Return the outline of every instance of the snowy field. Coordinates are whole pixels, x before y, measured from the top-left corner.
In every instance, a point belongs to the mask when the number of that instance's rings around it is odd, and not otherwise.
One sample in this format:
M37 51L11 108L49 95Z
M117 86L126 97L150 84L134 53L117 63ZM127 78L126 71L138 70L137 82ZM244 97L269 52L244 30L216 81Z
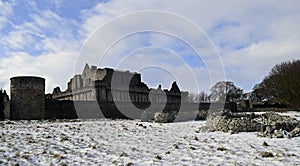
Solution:
M199 128L205 124L205 121L195 121L178 123L160 124L156 123L125 120L107 120L104 119L100 120L45 121L4 121L0 122L0 165L11 165L15 164L24 165L126 165L235 165L300 165L300 137L290 139L286 138L281 139L261 138L256 136L256 133L241 133L232 135L220 132L204 133L199 132ZM270 152L275 156L271 157L262 157L261 152ZM294 113L290 114L299 119L299 113ZM262 144L265 142L269 145L267 146Z

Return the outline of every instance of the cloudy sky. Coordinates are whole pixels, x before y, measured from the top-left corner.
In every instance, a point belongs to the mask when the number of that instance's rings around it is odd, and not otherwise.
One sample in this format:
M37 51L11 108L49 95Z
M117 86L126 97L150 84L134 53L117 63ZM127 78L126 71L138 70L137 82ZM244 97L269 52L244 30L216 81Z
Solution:
M136 71L141 72L143 81L154 87L161 83L164 88L169 88L172 81L176 80L182 89L196 92L201 90L208 91L212 84L224 79L232 81L247 92L257 83L261 81L275 64L288 60L299 59L300 51L300 1L296 0L282 1L277 0L249 1L228 0L224 1L212 0L169 1L155 0L109 0L101 1L85 0L69 1L63 0L27 1L8 1L0 0L0 87L9 90L9 77L24 75L36 75L46 78L46 91L51 92L54 87L59 86L65 89L67 81L75 74L80 73L85 63L102 67L112 67L122 70Z

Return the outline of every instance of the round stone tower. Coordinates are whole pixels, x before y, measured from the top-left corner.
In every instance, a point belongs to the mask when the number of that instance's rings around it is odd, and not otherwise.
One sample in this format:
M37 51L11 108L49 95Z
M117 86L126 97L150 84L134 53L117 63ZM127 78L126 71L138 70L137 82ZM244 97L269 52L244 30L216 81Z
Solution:
M44 119L45 117L45 79L40 77L26 76L23 76L19 77L14 77L10 79L11 81L11 85L10 89L11 93L10 110L10 118L16 120L33 120Z

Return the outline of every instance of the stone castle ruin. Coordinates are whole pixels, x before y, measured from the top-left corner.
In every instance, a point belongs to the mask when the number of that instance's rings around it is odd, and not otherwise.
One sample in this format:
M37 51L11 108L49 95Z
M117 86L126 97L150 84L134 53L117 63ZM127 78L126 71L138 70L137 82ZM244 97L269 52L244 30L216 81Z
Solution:
M68 83L67 90L62 92L58 86L54 90L50 98L60 100L85 101L95 101L124 102L143 103L147 103L151 100L153 102L160 102L163 100L165 93L168 95L168 102L180 102L181 98L187 98L188 92L181 92L175 81L170 90L162 90L160 86L156 89L150 89L145 83L141 81L141 73L132 73L128 71L117 71L110 68L106 68L102 69L95 66L90 66L86 64L82 73L74 76ZM155 95L149 95L150 90L155 91Z
M290 132L289 137L300 136L300 122L295 119L273 113L268 113L259 115L242 113L231 113L236 111L236 105L225 104L222 108L226 112L215 112L223 114L217 114L213 116L208 116L208 112L211 104L218 104L216 103L192 103L187 101L188 92L182 92L174 81L170 90L164 89L160 86L156 89L150 88L142 81L140 73L125 71L119 71L109 68L99 68L86 64L82 73L78 74L71 78L65 91L61 91L59 87L54 88L52 94L45 95L45 79L40 77L26 76L11 78L11 97L10 101L5 91L0 90L0 119L25 120L56 119L65 119L88 118L92 119L99 118L119 118L149 120L153 120L157 122L167 122L193 120L203 120L207 119L207 126L200 130L213 131L217 130L231 133L260 131L262 136L270 135L279 138L283 137L282 131L286 131Z
M168 112L173 111L178 112L180 107L181 100L187 100L188 92L182 92L174 81L170 90L163 90L160 85L157 89L149 88L145 83L141 81L141 75L140 73L125 71L119 71L109 68L98 68L95 66L90 66L86 64L82 73L74 76L68 83L67 89L65 91L61 91L59 87L54 88L53 93L46 96L52 100L65 101L73 101L78 118L88 118L92 117L103 118L124 118L137 119L135 118L153 119L155 112L159 111ZM101 115L96 112L100 107ZM87 108L85 105L89 103ZM152 106L150 110L148 109Z
M155 89L148 87L145 83L141 81L141 73L125 71L119 71L109 68L99 68L86 64L82 73L74 76L68 83L66 91L61 91L59 87L54 88L52 94L45 94L45 78L28 76L16 77L11 78L11 98L9 102L7 95L1 100L7 99L4 103L6 109L2 109L1 117L7 119L20 120L24 119L28 120L33 119L63 119L86 118L122 118L150 120L154 118L154 114L158 112L167 113L171 113L176 116L180 108L184 108L187 111L196 111L209 108L208 104L202 105L200 110L199 103L187 103L188 92L181 92L175 81L169 90L159 87Z

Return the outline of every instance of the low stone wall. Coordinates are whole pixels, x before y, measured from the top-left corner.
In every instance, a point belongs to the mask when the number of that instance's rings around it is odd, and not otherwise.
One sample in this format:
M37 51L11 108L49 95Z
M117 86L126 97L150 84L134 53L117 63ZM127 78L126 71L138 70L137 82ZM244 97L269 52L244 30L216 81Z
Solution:
M208 115L208 110L199 110L197 111L189 111L171 112L166 112L168 113L162 112L156 112L154 115L154 122L161 123L179 122L187 121L198 120L206 120L206 119Z
M242 132L249 132L260 131L261 127L261 125L253 119L257 116L253 114L242 116L237 114L233 116L233 114L230 115L226 114L224 116L224 114L220 116L209 116L207 119L207 126L209 126L211 130L215 130L220 131L233 133Z
M160 112L156 112L154 115L154 122L161 123L169 123L174 121L176 117L177 113L178 112L172 112L166 113Z
M179 122L183 121L200 120L206 120L207 116L213 112L221 112L217 110L220 109L226 109L230 110L234 112L237 111L236 104L236 103L231 102L233 103L225 103L227 104L221 103L183 103L180 107L180 109L178 108L174 109L174 106L169 107L169 109L165 108L164 111L160 112L156 112L154 116L154 121L160 123ZM210 109L212 109L215 111L210 111ZM173 111L175 110L179 110L180 111Z
M260 132L258 136L266 136L277 137L279 138L284 136L285 132L290 132L289 136L296 136L300 134L298 131L300 126L300 122L296 119L291 117L277 114L273 112L270 112L258 115L253 113L248 114L244 113L238 114L240 113L233 113L229 111L225 111L220 115L216 116L212 115L207 118L207 123L205 127L201 128L202 131L220 131L232 133L245 132Z

